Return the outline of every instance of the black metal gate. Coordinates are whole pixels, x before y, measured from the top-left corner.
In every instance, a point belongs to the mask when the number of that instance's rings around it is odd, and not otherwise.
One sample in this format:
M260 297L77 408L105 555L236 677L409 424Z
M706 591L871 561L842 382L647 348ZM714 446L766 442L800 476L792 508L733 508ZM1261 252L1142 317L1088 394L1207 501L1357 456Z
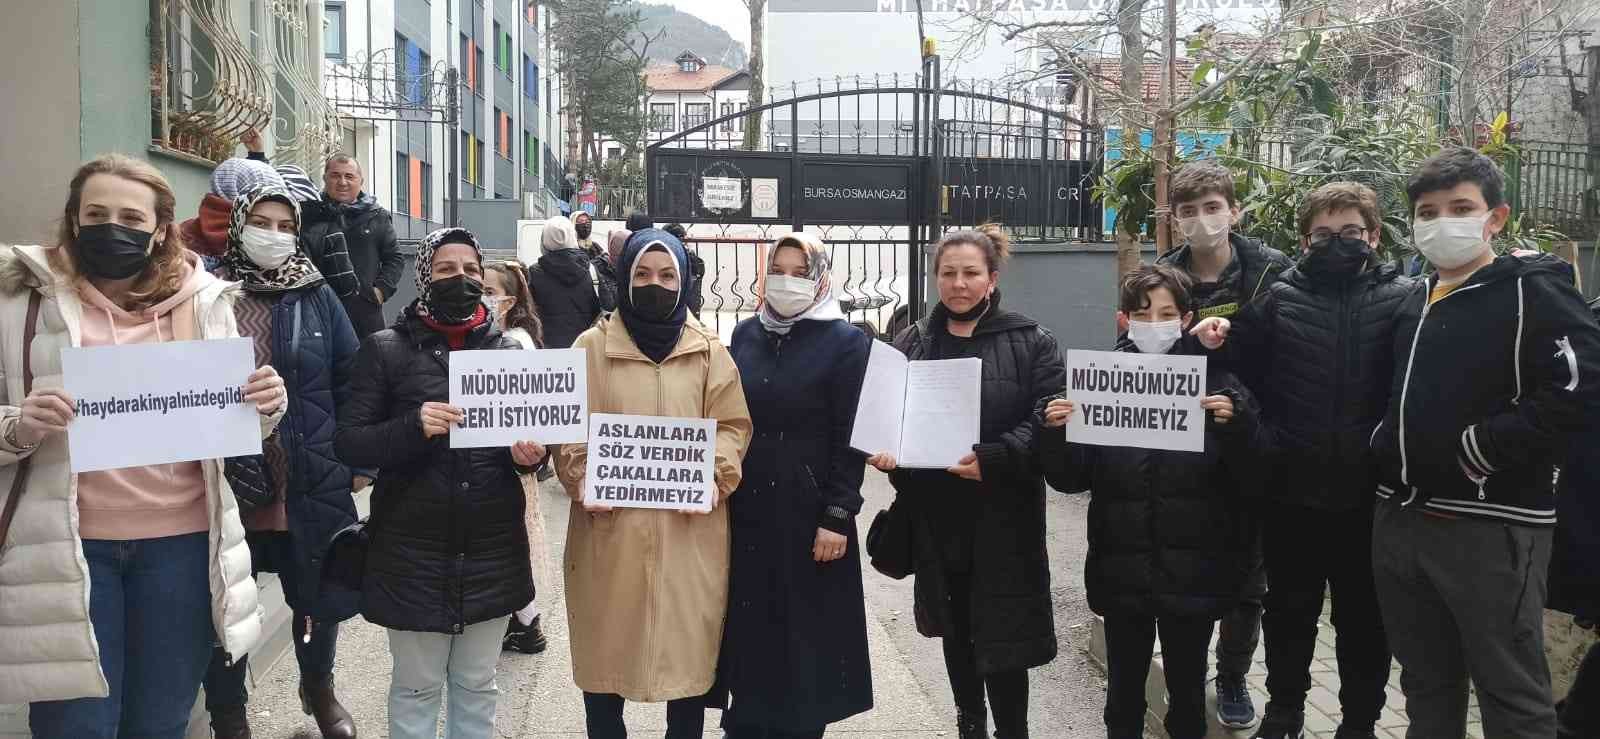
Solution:
M1090 193L1103 160L1103 131L1072 116L1066 100L985 83L925 84L919 76L908 79L879 77L818 83L815 93L791 87L789 98L708 121L649 145L645 156L648 208L653 220L695 225L689 244L707 262L705 321L720 327L755 310L765 246L782 233L805 228L830 244L843 305L853 321L883 336L894 333L925 305L925 248L947 231L993 222L1003 224L1018 242L1055 242L1100 240L1101 209ZM742 149L744 124L756 111L766 116L756 150Z
M337 108L342 128L339 150L354 155L366 166L367 189L391 212L399 241L412 244L434 229L459 222L456 189L461 177L456 131L460 97L458 73L444 61L429 64L425 56L382 48L367 58L331 63L325 74L328 101ZM312 172L313 179L320 179L321 172Z

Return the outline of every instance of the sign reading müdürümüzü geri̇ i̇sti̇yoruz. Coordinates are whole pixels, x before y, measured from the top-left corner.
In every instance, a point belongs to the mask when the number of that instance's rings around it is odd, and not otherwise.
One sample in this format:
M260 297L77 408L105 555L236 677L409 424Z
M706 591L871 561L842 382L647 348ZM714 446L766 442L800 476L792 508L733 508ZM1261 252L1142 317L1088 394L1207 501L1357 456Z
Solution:
M547 349L543 350L482 350L454 351L449 354L450 403L465 412L463 422L449 432L451 448L509 446L522 440L544 444L583 443L588 435L588 396L585 352L580 349Z
M1067 354L1068 386L1064 395L1076 405L1073 416L1066 426L1066 440L1073 443L1199 452L1204 450L1205 416L1200 404L1206 385L1206 357L1194 356L1070 350Z
M715 419L679 418L595 413L591 418L583 501L589 505L694 511L709 511L718 492L715 480L715 452L717 423Z

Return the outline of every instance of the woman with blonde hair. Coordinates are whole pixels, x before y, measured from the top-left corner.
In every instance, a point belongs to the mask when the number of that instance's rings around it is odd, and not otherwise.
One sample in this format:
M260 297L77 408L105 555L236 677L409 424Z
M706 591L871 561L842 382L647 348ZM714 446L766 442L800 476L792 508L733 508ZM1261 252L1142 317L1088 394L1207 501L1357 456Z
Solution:
M583 691L589 739L620 739L628 735L622 719L625 701L668 702L668 739L702 736L706 693L712 688L726 609L730 553L729 519L725 499L739 486L742 460L751 435L750 418L735 361L715 334L689 315L687 298L695 287L686 252L677 238L657 228L633 233L621 255L618 272L625 280L617 311L579 337L574 347L587 350L589 406L591 412L716 419L714 508L705 515L661 510L585 508L583 501L588 446L564 445L557 455L557 472L573 501L567 537L565 575L575 682Z
M261 623L243 526L219 458L73 474L64 432L75 416L73 398L62 389L61 349L238 337L233 307L239 288L203 271L199 256L185 249L175 223L173 190L158 171L143 161L110 154L83 165L72 179L56 246L17 246L0 250L0 363L0 490L6 493L0 526L0 682L0 703L31 702L30 726L37 739L132 736L182 738L216 638L232 659L242 658L259 638ZM284 383L268 365L241 380L246 400L259 411L263 438L273 431L286 406Z

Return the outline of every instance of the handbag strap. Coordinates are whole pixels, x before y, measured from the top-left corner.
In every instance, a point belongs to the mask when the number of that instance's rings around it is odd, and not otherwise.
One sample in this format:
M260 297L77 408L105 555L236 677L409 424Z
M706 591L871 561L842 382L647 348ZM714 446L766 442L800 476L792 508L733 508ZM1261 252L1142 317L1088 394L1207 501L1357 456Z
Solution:
M29 290L29 300L25 322L22 349L22 363L24 398L31 394L34 378L31 360L32 354L32 344L37 332L37 322L41 301L41 295L38 290ZM28 456L18 461L11 489L3 509L0 513L0 552L3 552L9 530L21 497L26 488L26 481L32 457Z

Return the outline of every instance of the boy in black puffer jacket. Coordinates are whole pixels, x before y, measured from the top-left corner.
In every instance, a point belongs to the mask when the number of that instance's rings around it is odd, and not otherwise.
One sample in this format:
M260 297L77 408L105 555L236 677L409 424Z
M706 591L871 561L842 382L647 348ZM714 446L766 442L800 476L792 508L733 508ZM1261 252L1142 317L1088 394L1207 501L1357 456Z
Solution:
M1239 382L1228 373L1210 371L1202 406L1207 412L1205 451L1187 452L1067 443L1062 429L1076 410L1071 398L1052 399L1036 413L1034 438L1048 483L1065 492L1094 491L1089 512L1089 548L1085 578L1091 610L1104 617L1108 673L1105 719L1108 739L1142 738L1146 708L1144 686L1158 632L1170 701L1165 726L1172 739L1200 739L1206 735L1205 690L1208 645L1216 621L1235 607L1252 565L1248 501L1260 484L1250 459L1258 430L1254 400ZM1122 282L1119 321L1129 332L1118 351L1196 355L1201 349L1181 334L1194 320L1187 277L1169 266L1159 265L1136 269Z

